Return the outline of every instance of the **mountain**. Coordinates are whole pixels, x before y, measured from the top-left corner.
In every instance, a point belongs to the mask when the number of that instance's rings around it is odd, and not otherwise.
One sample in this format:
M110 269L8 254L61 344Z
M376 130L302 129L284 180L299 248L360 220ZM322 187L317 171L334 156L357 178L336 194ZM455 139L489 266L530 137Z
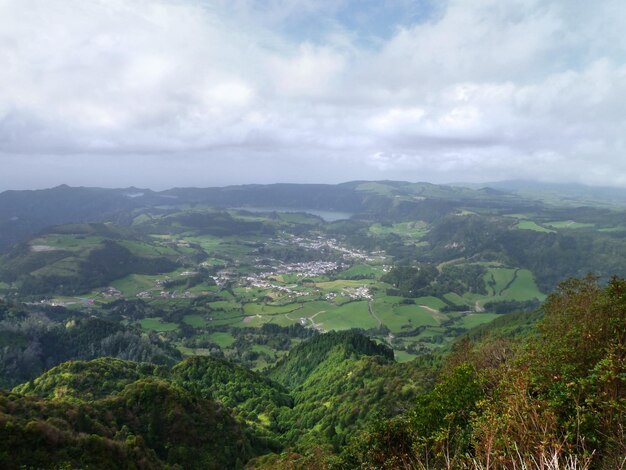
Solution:
M74 312L62 307L34 306L0 301L0 387L9 387L34 379L46 370L66 361L80 359L90 359L106 356L158 364L172 364L180 359L180 352L154 335L148 336L119 322L105 320L92 316L77 317ZM47 390L44 396L53 393L53 390ZM84 374L79 370L78 375Z
M42 466L44 461L73 465L82 458L99 468L96 458L107 446L116 450L103 458L102 465L128 465L142 461L150 468L160 468L166 464L179 464L186 468L234 468L253 456L290 447L304 449L311 445L332 445L339 449L357 429L382 417L393 416L408 408L417 394L428 389L432 375L432 366L423 361L401 366L393 361L393 351L354 331L319 336L304 342L281 363L265 373L257 373L216 357L190 357L172 367L108 358L63 363L20 385L0 397L0 418L11 425L5 448L0 447L0 464L9 463L3 451L14 445L12 465ZM291 388L280 384L271 377L285 377L285 371L303 371ZM33 444L39 451L29 457L25 448ZM86 431L92 434L93 443L89 444L82 436ZM198 445L198 455L194 458L191 449Z
M328 333L305 340L264 372L254 372L216 357L189 357L172 367L108 358L64 363L8 392L0 392L0 422L4 433L0 445L0 463L3 468L38 467L119 467L164 468L178 465L187 468L313 468L418 468L426 463L438 467L450 463L453 468L469 468L495 459L507 467L553 462L593 468L617 468L626 454L619 430L626 417L625 399L624 326L626 281L615 277L606 288L591 277L565 282L548 299L541 311L503 316L493 323L470 331L445 351L402 364L394 362L391 349L355 331Z
M217 469L241 467L244 462L257 453L242 424L235 420L225 408L214 401L201 398L169 382L153 378L136 380L115 393L94 400L26 397L14 393L0 392L0 419L3 429L0 445L0 464L7 469L28 467L43 468L144 468L153 469L170 468L175 465L192 469ZM113 374L112 379L116 379L115 373L104 360L96 365L101 368L100 375Z
M279 422L285 441L297 449L305 449L313 445L333 445L336 450L344 445L355 430L384 417L394 416L409 407L412 400L421 392L429 388L433 375L433 359L429 357L406 364L398 364L393 359L393 352L389 347L375 342L359 333L347 331L321 335L308 340L299 345L267 372L270 377L287 386L294 400L294 407L290 410L286 410Z
M467 184L461 183L457 185L479 190L484 189L497 190L530 199L543 201L552 204L575 206L586 205L614 206L623 207L626 203L626 188L593 186L573 183L553 183L519 180L491 182L477 184Z
M141 199L133 195L140 193L151 196L151 191L132 188L115 190L99 188L76 188L63 185L51 189L28 191L19 191L13 190L0 193L0 251L18 242L35 234L42 229L49 226L73 222L83 222L111 220L120 223L128 222L128 211L145 204Z
M626 329L625 280L614 278L606 287L600 286L593 277L566 281L548 299L539 313L529 313L503 318L500 324L484 326L457 342L444 357L435 385L414 398L409 409L390 418L372 421L359 431L338 452L310 445L301 451L262 456L254 460L251 466L260 469L283 468L322 469L381 468L488 468L493 465L503 468L621 468L626 460L626 444L622 430L626 417Z
M43 190L6 191L0 194L0 251L5 250L12 245L36 234L45 227L75 222L95 222L110 221L120 225L130 225L138 209L168 206L180 206L201 204L217 207L257 207L344 211L350 213L368 213L406 215L410 213L428 213L434 210L450 210L464 201L475 200L489 206L501 207L505 204L532 207L537 205L525 199L501 192L492 194L483 190L471 190L466 188L434 185L426 183L415 183L382 181L378 182L353 182L336 185L306 184L247 185L209 188L176 188L159 192L136 188L114 189L61 186ZM433 206L432 200L441 201Z
M611 275L626 275L626 226L624 209L579 199L520 196L515 188L470 188L395 181L357 181L336 185L251 185L222 188L178 188L158 193L139 189L54 188L46 191L2 193L14 207L3 205L0 238L18 240L0 255L0 385L13 390L0 393L0 428L7 438L0 446L0 467L242 468L384 468L492 466L494 458L505 467L534 465L552 456L602 468L615 468L624 446L619 426L624 420L624 281Z

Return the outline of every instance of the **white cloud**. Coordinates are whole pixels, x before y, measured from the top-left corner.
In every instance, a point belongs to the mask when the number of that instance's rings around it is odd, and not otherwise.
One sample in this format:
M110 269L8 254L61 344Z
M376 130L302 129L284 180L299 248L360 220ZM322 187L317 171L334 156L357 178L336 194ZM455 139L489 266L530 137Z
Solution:
M271 71L271 76L275 89L275 93L279 96L289 97L292 95L301 96L316 97L332 91L336 82L345 66L345 60L340 54L329 48L319 47L306 43L299 46L293 55L289 57L275 55L269 58L269 63Z
M626 35L626 3L620 0L602 0L592 3L575 0L449 0L445 7L413 24L393 25L391 37L360 41L370 33L342 23L340 12L357 4L346 1L274 0L269 2L208 0L0 0L0 161L11 163L14 176L0 176L0 188L42 184L47 175L66 175L74 169L73 181L92 178L84 184L117 185L109 173L88 170L111 166L143 168L151 161L162 167L169 158L181 172L197 172L204 168L224 181L287 180L385 178L448 180L483 180L522 177L613 184L626 184ZM317 40L284 31L290 24L304 25L313 18L323 30ZM167 186L171 171L139 173L137 184ZM238 165L225 163L224 154Z

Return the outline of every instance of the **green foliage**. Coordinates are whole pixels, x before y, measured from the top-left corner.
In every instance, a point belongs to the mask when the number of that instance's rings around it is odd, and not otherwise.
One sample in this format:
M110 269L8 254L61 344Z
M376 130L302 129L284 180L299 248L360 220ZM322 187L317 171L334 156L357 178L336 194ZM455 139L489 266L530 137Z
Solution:
M215 357L190 357L176 365L172 370L172 380L187 389L192 390L203 397L217 400L229 408L234 409L240 417L248 422L253 422L260 426L276 431L276 423L281 412L281 408L293 406L293 400L285 388L264 376L222 359Z
M626 280L613 277L607 288L600 288L593 276L580 280L571 280L563 283L557 291L549 297L544 307L545 317L539 325L543 341L531 353L533 377L536 385L546 397L573 445L592 445L599 451L616 444L606 436L618 436L626 419L626 297Z
M23 439L25 445L34 442L20 431L28 420L55 424L61 436L52 448L44 443L37 444L41 454L32 458L18 445L16 465L41 466L44 460L74 464L87 451L80 440L83 433L92 434L104 447L117 448L114 464L109 458L103 459L104 465L130 465L127 461L149 455L154 467L178 464L185 468L235 468L239 457L241 464L254 455L270 451L279 451L284 444L302 449L308 454L318 447L339 449L358 429L383 417L391 417L410 404L430 383L431 364L425 360L408 364L396 364L390 357L392 351L355 332L345 332L316 336L303 343L289 361L304 364L309 370L298 385L289 390L265 376L215 357L194 357L185 359L170 370L165 367L106 358L89 361L73 361L59 365L35 379L16 387L12 399L17 405L0 406L0 422L6 409L16 434L8 442ZM46 433L58 432L37 424ZM22 409L37 403L37 409ZM125 445L141 446L131 451Z
M403 416L388 420L377 420L346 447L338 461L332 462L331 468L339 470L347 470L357 468L371 470L378 469L391 470L409 468L418 468L420 462L415 453L415 442L417 437L411 424Z
M465 293L487 294L484 277L488 270L483 266L477 264L445 265L440 272L435 266L428 264L420 264L410 267L397 266L393 268L380 279L391 284L398 290L398 294L405 297L440 296L451 292L461 295Z
M537 300L522 301L510 300L508 301L488 302L484 304L484 308L488 311L498 314L507 314L515 312L527 312L537 310L541 303Z
M0 392L0 425L3 430L0 442L0 464L4 468L48 468L55 466L68 465L73 468L163 468L176 465L186 468L209 469L234 468L257 452L241 426L227 411L213 401L202 399L165 381L151 378L132 382L117 394L87 402L79 400L68 401L38 399Z
M316 336L292 349L286 358L280 360L270 372L270 377L288 387L295 387L303 383L316 368L325 361L328 356L337 349L344 358L355 357L362 355L377 355L393 361L393 350L384 345L376 343L361 334L351 331L343 332L331 332L324 335Z
M503 320L501 325L483 327L482 335L472 335L478 342L472 345L467 339L457 344L435 388L417 398L414 410L404 419L385 422L356 437L341 455L340 462L347 469L351 463L379 462L377 468L393 468L388 462L408 462L410 467L458 468L523 467L562 462L580 463L582 468L620 468L626 457L626 441L623 430L626 417L626 280L615 278L603 289L593 277L564 282L544 305L538 335L530 335L528 343L512 342L505 337L524 338L529 329L515 330L512 325L523 326L522 318L539 318L539 314L521 314L509 321ZM488 338L485 334L488 329L501 336Z
M415 267L401 266L392 268L392 270L381 278L381 280L393 285L398 290L400 295L407 297L418 297L424 295L430 295L428 288L431 284L437 278L438 274L436 267L429 265L420 265Z
M66 362L47 371L40 376L13 389L14 392L24 395L32 395L50 399L55 398L89 400L98 399L121 392L127 385L143 378L161 375L168 375L169 371L164 367L146 363L140 363L106 357L88 361L72 361Z
M47 369L68 360L89 359L105 356L110 356L128 360L161 364L172 364L180 359L180 353L169 345L164 343L156 336L145 336L116 322L108 321L92 317L76 318L69 312L62 308L52 309L48 314L36 307L17 304L8 308L0 325L0 341L2 345L0 356L0 386L10 387L34 378Z
M289 387L294 401L293 409L283 409L277 419L277 424L285 442L305 451L313 447L331 445L336 449L341 448L355 431L383 416L388 417L395 416L402 407L408 407L412 399L430 384L432 369L429 359L400 365L393 361L392 351L387 347L375 343L363 335L353 332L325 333L310 339L295 348L269 372L270 376Z

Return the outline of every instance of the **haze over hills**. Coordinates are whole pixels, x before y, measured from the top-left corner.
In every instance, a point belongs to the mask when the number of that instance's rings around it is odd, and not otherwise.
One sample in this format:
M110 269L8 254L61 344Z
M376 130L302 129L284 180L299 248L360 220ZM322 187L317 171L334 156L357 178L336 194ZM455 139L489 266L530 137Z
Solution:
M465 199L480 199L496 205L503 196L513 204L529 204L530 200L508 194L491 193L483 187L471 192L461 187L416 183L383 181L379 182L353 182L336 185L301 185L293 184L249 185L207 188L178 188L157 192L147 189L130 188L113 189L60 186L44 190L7 191L0 193L0 250L46 226L77 221L102 221L109 220L124 224L128 223L128 211L139 208L164 205L206 204L218 207L230 207L247 206L254 207L331 210L355 213L383 209L375 207L377 203L390 206L403 202L415 202L427 198L460 203ZM398 201L389 201L392 196Z
M482 183L459 183L453 185L478 189L487 187L501 190L532 199L539 199L549 203L558 204L623 206L626 202L626 188L602 186L593 186L574 183L550 183L526 180L510 180Z
M164 191L61 187L36 191L11 191L0 194L2 249L0 256L0 384L11 391L0 392L0 463L8 468L37 467L118 466L204 468L319 468L330 469L418 467L427 461L442 465L451 458L460 469L496 457L507 466L554 458L614 469L625 449L616 432L623 421L623 281L611 275L626 276L626 209L581 196L580 203L573 203L572 193L516 193L522 184L474 188L393 181L356 181L337 185L251 185L216 188L176 188ZM590 271L598 276L559 284L572 276L582 278ZM596 338L579 354L581 338ZM537 422L549 423L547 428L533 428ZM583 396L584 409L573 406ZM573 431L577 418L586 422Z
M624 0L323 0L53 0L0 0L0 469L261 470L626 470L626 9Z

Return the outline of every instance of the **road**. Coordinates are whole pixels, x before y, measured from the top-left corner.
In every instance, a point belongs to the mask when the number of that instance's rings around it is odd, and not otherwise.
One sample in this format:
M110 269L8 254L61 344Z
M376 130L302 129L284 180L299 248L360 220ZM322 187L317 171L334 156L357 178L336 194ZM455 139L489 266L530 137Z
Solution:
M377 316L373 309L372 304L372 300L369 300L368 303L368 309L371 316L378 322L379 326L383 325L382 324L382 322Z

